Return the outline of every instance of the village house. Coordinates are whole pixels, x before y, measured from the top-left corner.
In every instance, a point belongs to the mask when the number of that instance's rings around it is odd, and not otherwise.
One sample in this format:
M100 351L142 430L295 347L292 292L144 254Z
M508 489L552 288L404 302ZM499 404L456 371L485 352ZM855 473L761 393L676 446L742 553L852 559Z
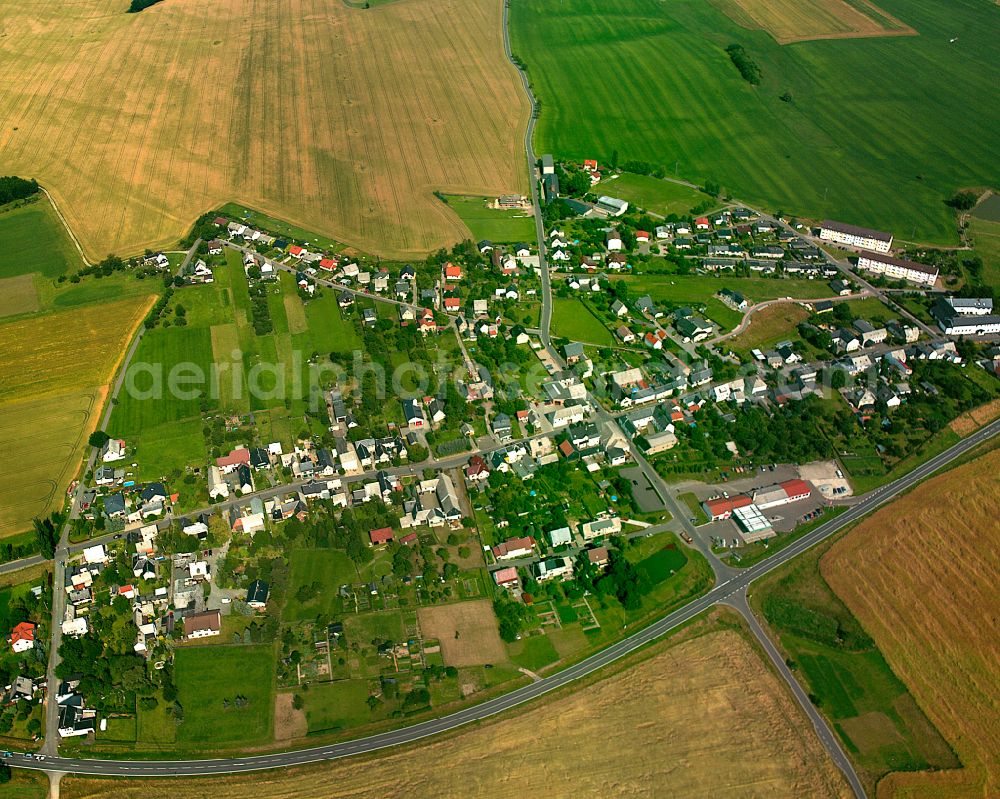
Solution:
M533 554L536 541L531 537L515 537L494 545L490 548L494 557L498 560L514 559L518 558L527 557Z

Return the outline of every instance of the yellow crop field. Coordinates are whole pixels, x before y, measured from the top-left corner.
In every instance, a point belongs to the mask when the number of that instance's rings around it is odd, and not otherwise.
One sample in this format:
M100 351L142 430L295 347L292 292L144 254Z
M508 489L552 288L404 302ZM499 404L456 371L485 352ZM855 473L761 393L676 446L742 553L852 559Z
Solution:
M0 373L0 403L20 399L33 398L77 388L89 388L106 383L109 375L124 354L129 341L151 306L153 299L139 297L30 317L0 325L0 352L4 352L4 368Z
M65 395L56 395L38 401L32 400L0 405L0 448L5 456L0 465L0 538L22 531L28 527L32 518L44 515L59 506L62 494L76 470L88 435L94 429L103 399L103 392L76 391Z
M830 549L820 562L823 576L873 637L887 661L961 760L963 769L930 773L892 773L878 785L879 797L983 797L1000 795L1000 641L996 630L1000 612L1000 525L996 524L1000 513L1000 449L994 451L933 479L875 514Z
M199 799L209 793L216 799L242 799L248 792L271 799L380 799L391 796L507 798L513 794L552 797L591 796L831 797L848 796L850 791L784 687L739 634L729 629L661 647L659 654L592 685L533 706L517 715L441 739L359 762L355 759L281 771L208 780L172 779L169 786L172 799ZM145 799L153 783L136 780L108 781L70 778L62 782L62 799Z
M79 468L88 435L95 429L107 393L108 383L123 358L130 341L155 298L150 297L139 297L25 318L0 325L0 352L4 353L4 368L0 373L0 449L6 456L0 467L0 539L29 528L32 518L58 509L67 486Z
M856 38L910 35L918 35L915 30L867 0L712 0L716 5L736 22L745 27L764 30L780 44L822 39Z
M42 0L28 4L6 4L0 24L0 173L34 176L47 187L91 258L176 242L199 214L229 201L242 203L360 248L392 256L423 253L469 236L466 226L432 192L482 194L527 191L522 136L529 110L515 71L502 52L501 0L401 0L367 9L349 7L343 0L222 0L210 3L172 0L129 15L122 0L84 0L71 4Z

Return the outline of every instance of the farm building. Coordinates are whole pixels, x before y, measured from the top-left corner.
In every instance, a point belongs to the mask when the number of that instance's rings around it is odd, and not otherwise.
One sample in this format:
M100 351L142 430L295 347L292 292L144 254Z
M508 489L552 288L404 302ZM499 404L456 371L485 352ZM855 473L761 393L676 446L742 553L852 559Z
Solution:
M596 205L597 209L611 216L619 217L626 213L629 207L629 202L620 199L608 196L600 196Z
M733 514L743 540L747 544L774 537L776 534L767 518L756 505L750 504L734 509Z

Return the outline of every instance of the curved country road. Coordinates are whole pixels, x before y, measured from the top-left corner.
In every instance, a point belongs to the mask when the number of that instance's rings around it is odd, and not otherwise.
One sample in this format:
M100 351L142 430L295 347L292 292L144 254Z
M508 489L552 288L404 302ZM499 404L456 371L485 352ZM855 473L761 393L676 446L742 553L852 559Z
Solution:
M40 760L31 755L13 754L10 765L58 773L135 777L161 777L210 775L247 772L333 760L410 743L503 713L568 685L595 672L663 636L719 603L734 604L733 596L743 597L749 584L846 527L1000 432L1000 419L959 442L901 478L877 490L839 516L827 522L764 561L716 585L708 593L615 644L559 672L502 695L443 717L353 740L292 751L242 757L193 760L135 761L101 760L48 756ZM549 331L551 304L544 249L544 232L538 207L536 161L532 144L535 102L525 72L517 67L532 109L525 136L531 191L537 209L535 213L543 291L541 334L543 345L550 350ZM866 795L851 764L835 741L830 753L858 796ZM504 48L513 63L509 40L508 11L505 2L503 14ZM808 705L805 709L818 729L827 726L817 710Z
M716 586L706 594L619 642L562 671L480 704L466 708L444 717L354 740L300 750L244 757L199 760L127 761L84 759L51 756L42 760L16 753L8 760L13 766L46 771L92 775L148 777L190 776L237 773L332 760L410 743L478 721L515 708L589 675L661 637L717 604L724 603L751 583L863 517L1000 432L999 419L931 459L911 473L872 493L864 500L841 515L814 530L768 559Z

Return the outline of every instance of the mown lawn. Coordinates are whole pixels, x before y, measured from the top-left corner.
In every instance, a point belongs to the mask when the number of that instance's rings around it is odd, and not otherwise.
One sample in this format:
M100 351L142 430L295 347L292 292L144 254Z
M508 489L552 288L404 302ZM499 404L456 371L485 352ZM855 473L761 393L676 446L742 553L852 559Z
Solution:
M609 346L614 343L611 334L599 319L593 315L583 302L575 299L559 298L553 298L552 324L553 334L562 337L572 340L602 346Z
M237 745L243 746L271 741L273 731L274 691L274 649L269 645L250 646L218 646L179 648L175 655L175 678L185 719L177 728L177 741L182 744ZM236 706L237 697L246 697L246 706Z
M375 715L368 707L368 679L351 679L330 683L312 684L307 691L299 691L299 695L303 698L309 733L332 731L354 727L370 722Z
M486 239L498 243L513 243L532 241L535 236L534 218L530 211L526 211L488 208L486 203L489 198L451 195L446 197L448 206L457 214L470 230L474 240Z
M1000 222L973 218L971 225L975 251L983 260L983 266L982 279L985 284L994 287L1000 286Z
M662 3L657 0L514 0L510 8L513 52L525 62L540 107L535 150L566 158L649 162L700 184L712 178L734 196L765 207L816 219L830 217L896 232L899 237L946 243L957 241L953 215L943 202L960 186L1000 185L1000 109L995 102L996 73L990 58L995 51L996 9L993 3L963 0L944 5L933 0L881 0L878 6L916 29L921 36L813 41L781 47L765 32L742 28L714 4L691 0ZM760 67L763 79L755 87L743 79L724 50L737 42ZM911 120L906 137L898 137L897 119ZM857 192L857 175L865 175L865 191ZM953 158L938 158L940 152L962 154ZM906 91L900 91L899 76L906 76ZM948 41L961 30L960 41ZM779 98L788 91L791 103Z
M507 645L511 661L517 666L533 671L537 671L559 659L558 653L547 635L537 635L528 637Z
M340 615L342 604L337 591L341 585L352 585L371 578L370 569L366 568L360 575L353 561L342 550L326 549L296 549L289 554L289 578L286 603L283 613L285 621L292 622L313 619L318 615L329 617Z
M619 177L603 181L592 190L599 195L605 194L626 200L633 205L665 217L670 214L687 215L691 209L708 199L708 195L683 185L649 176L623 172Z
M124 386L112 415L110 430L115 436L137 436L157 425L200 416L202 402L211 406L215 403L207 397L213 357L211 334L208 328L180 327L150 329L145 335L130 365ZM183 392L172 390L170 377L172 370L179 369L181 364L192 368L205 378L200 387L202 396L188 396L198 385L181 385Z

